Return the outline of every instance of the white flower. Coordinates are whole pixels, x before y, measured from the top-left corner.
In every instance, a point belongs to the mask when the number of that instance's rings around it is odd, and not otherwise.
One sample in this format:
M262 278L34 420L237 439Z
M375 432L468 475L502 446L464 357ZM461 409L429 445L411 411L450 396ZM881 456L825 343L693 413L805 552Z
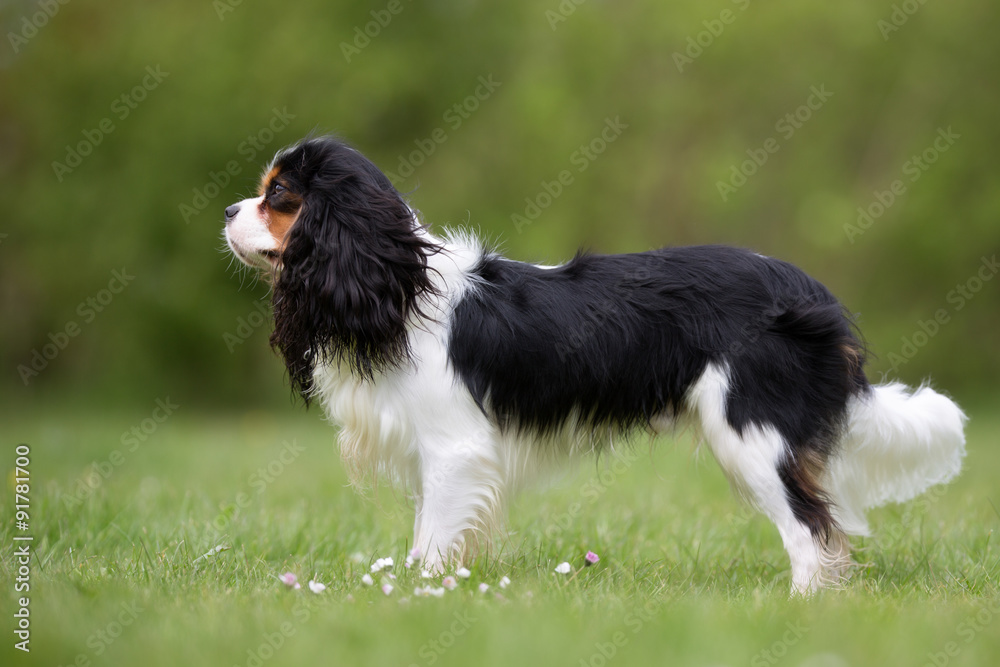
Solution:
M385 567L390 567L390 568L394 566L394 561L392 557L387 557L383 559L382 560Z
M486 593L489 589L489 585L485 583L480 583L478 587L479 592L482 593Z
M453 590L457 587L458 583L455 577L448 576L443 579L442 583L443 587L449 590Z
M369 586L373 585L374 581L370 574L366 573L361 579L363 584L367 586Z
M379 572L385 568L389 567L390 569L393 565L393 560L390 556L389 558L380 558L376 560L371 567L371 572L375 573Z
M460 567L456 572L457 576L463 579L468 579L471 575L471 571L464 567Z
M426 570L422 570L421 573L421 578L426 579L432 578L433 574Z
M382 592L387 596L391 594L394 589L394 587L390 584L387 583L382 586Z
M310 580L308 583L309 588L313 593L318 594L324 591L327 588L324 584Z
M499 583L499 587L503 589L504 589L511 583L510 579L506 576L504 576L500 579Z
M568 574L571 570L571 565L567 562L563 562L556 566L554 572L561 574Z
M414 597L443 597L445 593L445 587L436 588L429 586L424 587L418 587L414 589Z
M404 562L404 565L408 570L415 562L419 562L421 559L421 553L419 548L413 548L409 553L407 557Z

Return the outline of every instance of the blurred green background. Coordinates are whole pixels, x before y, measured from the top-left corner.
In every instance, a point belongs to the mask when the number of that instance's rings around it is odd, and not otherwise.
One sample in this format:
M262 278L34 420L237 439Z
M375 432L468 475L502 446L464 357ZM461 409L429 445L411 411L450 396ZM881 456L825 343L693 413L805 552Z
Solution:
M0 397L5 410L61 403L149 406L157 396L208 409L288 405L283 368L267 346L266 285L234 267L221 241L223 207L251 193L261 168L276 150L313 130L338 132L394 176L432 226L467 225L500 242L506 253L523 260L562 262L579 248L624 253L670 244L721 243L741 245L795 262L827 284L858 317L876 359L869 371L916 383L929 376L963 402L990 396L999 372L1000 285L992 259L1000 248L1000 113L998 7L990 0L812 3L598 1L304 2L264 5L236 0L151 2L4 2L0 22Z

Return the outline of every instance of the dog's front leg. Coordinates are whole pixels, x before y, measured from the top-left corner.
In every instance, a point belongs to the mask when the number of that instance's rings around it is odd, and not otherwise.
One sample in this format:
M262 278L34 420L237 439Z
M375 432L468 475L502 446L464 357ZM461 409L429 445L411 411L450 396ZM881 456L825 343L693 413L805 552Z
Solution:
M498 521L504 492L499 461L491 442L474 442L466 441L453 445L436 444L432 447L421 448L419 501L416 505L414 544L423 560L423 568L432 572L442 572L449 563L457 562L471 553L483 538L488 538Z

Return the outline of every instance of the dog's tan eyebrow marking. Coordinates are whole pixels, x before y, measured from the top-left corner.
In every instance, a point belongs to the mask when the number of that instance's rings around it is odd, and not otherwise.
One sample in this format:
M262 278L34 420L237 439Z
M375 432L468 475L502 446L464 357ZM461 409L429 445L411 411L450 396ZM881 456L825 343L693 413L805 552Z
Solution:
M274 166L262 177L258 191L258 196L263 196L271 182L280 172L279 166Z

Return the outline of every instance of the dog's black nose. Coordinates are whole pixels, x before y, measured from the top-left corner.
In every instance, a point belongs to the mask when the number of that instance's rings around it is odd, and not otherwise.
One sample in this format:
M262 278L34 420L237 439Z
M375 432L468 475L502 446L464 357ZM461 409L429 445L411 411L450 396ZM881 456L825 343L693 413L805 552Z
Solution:
M240 209L239 204L234 204L227 207L224 213L226 222L232 221L238 213Z

